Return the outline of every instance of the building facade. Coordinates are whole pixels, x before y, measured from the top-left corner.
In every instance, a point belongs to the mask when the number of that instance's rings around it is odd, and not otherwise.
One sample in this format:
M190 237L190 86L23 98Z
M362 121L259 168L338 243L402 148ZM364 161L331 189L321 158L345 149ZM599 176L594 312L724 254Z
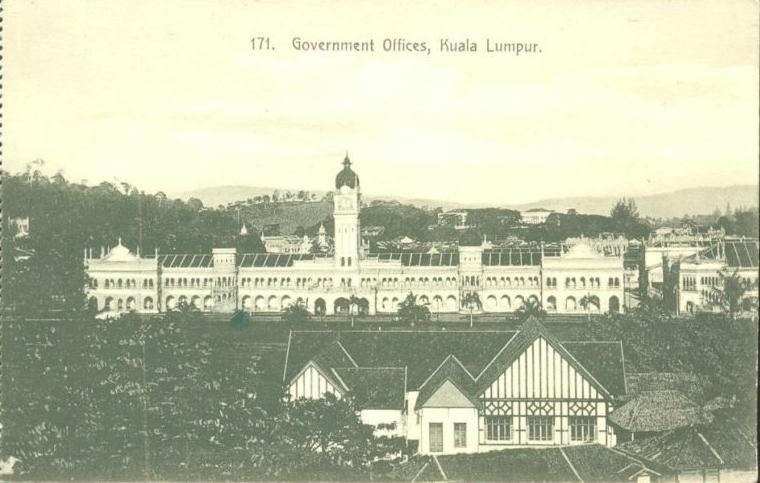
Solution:
M672 269L676 271L677 280L676 295L677 310L679 314L689 315L699 312L720 311L724 296L724 281L726 276L736 276L742 283L744 290L743 299L747 300L755 312L758 304L759 265L760 243L756 240L721 240L702 250L677 262Z
M240 309L258 312L278 312L292 303L302 303L315 314L345 313L355 309L349 306L350 296L360 298L370 314L396 312L399 303L412 291L434 313L467 311L462 302L469 293L477 294L485 312L512 312L528 301L539 303L549 312L562 313L607 312L621 310L624 297L624 270L622 254L605 254L583 242L562 248L487 248L487 244L459 245L458 250L442 252L369 253L362 242L360 220L361 195L359 180L347 155L343 169L336 175L334 197L334 248L332 254L292 253L237 253L235 249L217 248L210 254L155 254L146 258L131 252L119 242L116 247L94 258L88 249L84 258L88 275L87 297L93 309L112 311L162 312L186 303L201 310L225 312Z
M531 318L517 331L297 331L291 332L283 378L292 401L300 398L317 399L329 392L339 398L352 394L364 424L393 424L395 435L403 435L420 454L478 453L519 446L534 447L596 443L609 447L616 445L616 435L607 420L626 389L622 346L621 342L559 342L536 320Z

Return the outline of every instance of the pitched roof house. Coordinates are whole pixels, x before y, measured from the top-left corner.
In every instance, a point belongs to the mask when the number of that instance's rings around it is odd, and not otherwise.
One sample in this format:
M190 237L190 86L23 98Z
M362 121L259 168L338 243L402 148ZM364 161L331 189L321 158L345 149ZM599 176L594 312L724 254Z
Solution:
M329 392L341 397L351 394L355 397L364 422L368 424L395 423L397 434L405 436L423 454L473 453L518 446L536 446L578 444L592 441L607 446L615 446L615 435L606 418L626 389L622 345L618 342L558 342L536 319L530 319L516 331L291 331L283 376L291 398L318 398Z
M716 414L716 418L711 424L695 425L674 429L653 437L627 442L617 447L620 451L639 458L643 461L663 467L669 472L677 475L677 481L709 482L714 481L757 481L757 450L756 429L752 423L721 414Z

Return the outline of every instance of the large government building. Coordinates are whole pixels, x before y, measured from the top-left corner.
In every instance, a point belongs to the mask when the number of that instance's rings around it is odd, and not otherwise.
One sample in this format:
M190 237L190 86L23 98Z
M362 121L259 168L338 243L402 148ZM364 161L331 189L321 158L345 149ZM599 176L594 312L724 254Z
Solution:
M165 312L186 303L204 311L227 312L240 309L256 312L278 312L293 303L303 303L314 314L347 313L359 307L368 314L395 313L398 305L411 291L434 313L470 311L463 303L469 294L477 294L485 312L512 312L528 301L538 302L550 313L571 313L619 311L624 299L624 271L622 254L606 255L582 242L567 248L526 248L492 249L479 242L460 243L456 251L444 252L433 250L417 253L370 253L362 242L360 222L361 196L359 179L346 155L342 169L335 178L334 205L334 251L328 255L293 253L239 253L233 248L217 248L206 254L157 254L147 256L132 252L120 242L98 258L87 252L85 260L88 277L87 295L90 306L102 311ZM352 296L360 301L356 305L348 303Z

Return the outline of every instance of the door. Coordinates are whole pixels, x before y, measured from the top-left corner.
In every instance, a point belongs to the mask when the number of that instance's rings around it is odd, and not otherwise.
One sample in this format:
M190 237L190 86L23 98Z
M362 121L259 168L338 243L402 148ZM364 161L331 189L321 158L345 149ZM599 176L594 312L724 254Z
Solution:
M431 453L443 451L443 423L429 423L429 448Z

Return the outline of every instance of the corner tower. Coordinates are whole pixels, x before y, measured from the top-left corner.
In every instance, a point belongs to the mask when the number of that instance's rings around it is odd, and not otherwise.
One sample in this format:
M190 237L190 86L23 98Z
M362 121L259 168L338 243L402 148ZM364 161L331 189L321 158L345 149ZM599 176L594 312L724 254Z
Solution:
M358 266L360 241L360 233L359 214L361 197L358 176L351 168L351 162L347 153L343 163L343 168L336 177L335 182L336 190L334 194L334 212L335 232L334 236L335 256L335 263L337 268L354 268Z

